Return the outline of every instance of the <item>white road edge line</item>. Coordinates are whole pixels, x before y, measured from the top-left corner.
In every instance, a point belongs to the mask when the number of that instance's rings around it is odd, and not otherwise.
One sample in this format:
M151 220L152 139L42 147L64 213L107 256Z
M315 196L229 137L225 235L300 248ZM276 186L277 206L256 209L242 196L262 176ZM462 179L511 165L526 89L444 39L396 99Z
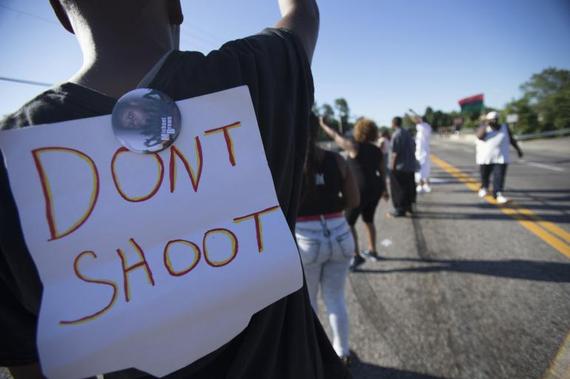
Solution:
M537 167L538 168L542 168L554 171L561 172L562 172L566 171L562 168L554 166L543 164L535 162L531 162L525 161L524 163L529 166Z

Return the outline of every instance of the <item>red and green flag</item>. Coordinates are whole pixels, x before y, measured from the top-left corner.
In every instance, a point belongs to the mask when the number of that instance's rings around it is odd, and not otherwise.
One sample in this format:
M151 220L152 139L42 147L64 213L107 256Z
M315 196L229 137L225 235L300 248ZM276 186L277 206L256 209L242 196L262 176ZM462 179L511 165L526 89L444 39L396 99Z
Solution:
M482 113L484 106L484 94L480 94L472 96L459 100L459 104L461 108L461 113Z

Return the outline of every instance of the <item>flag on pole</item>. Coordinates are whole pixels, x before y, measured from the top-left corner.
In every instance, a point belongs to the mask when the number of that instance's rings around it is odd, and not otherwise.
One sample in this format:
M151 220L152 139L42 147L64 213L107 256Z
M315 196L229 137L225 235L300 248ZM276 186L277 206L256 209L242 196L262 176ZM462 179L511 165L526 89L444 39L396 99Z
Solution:
M461 108L461 113L479 113L483 111L484 103L484 94L479 94L458 100L460 101L458 102Z

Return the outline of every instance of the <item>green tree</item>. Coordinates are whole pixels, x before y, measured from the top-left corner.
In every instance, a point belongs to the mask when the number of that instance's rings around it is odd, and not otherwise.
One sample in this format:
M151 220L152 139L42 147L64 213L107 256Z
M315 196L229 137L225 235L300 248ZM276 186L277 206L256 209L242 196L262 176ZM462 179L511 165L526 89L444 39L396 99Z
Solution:
M432 108L433 107L428 106L425 111L423 118L428 124L433 125L434 123L434 112Z
M506 116L510 114L518 114L518 122L514 124L514 130L515 134L523 134L537 131L539 123L537 114L533 108L529 103L529 99L525 97L512 101L506 105L505 109L501 112L502 120L506 120Z
M326 103L324 103L319 107L320 111L320 116L328 120L326 121L330 123L332 119L334 119L335 114L334 110L332 106Z
M530 80L522 85L523 97L540 117L537 117L541 120L539 128L543 130L561 129L570 127L570 70L552 68L548 68L539 73L533 75Z
M316 112L319 116L324 118L327 124L337 131L339 130L339 123L337 119L336 121L334 109L331 105L327 103L323 103L323 104L315 109L319 110ZM317 141L326 141L330 139L323 130L320 127L317 136Z
M348 131L348 121L350 113L350 110L347 102L346 99L342 98L338 98L334 100L334 105L338 113L339 117L340 124L339 125L341 133L344 133L347 129Z

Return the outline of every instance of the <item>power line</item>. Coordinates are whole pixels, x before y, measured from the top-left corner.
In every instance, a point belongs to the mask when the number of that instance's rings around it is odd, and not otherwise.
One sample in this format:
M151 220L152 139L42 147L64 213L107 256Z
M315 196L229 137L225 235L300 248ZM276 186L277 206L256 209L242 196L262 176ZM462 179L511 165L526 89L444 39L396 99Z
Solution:
M56 25L58 25L56 22L47 18L42 17L35 14L20 10L9 7L3 4L0 4L0 7L10 11L16 13L30 17L40 20L44 22Z
M13 78L3 77L0 76L0 81L14 82L15 83L26 84L40 86L46 87L50 87L53 85L52 84L41 82L26 80Z
M194 30L191 29L187 27L183 27L180 29L180 33L181 37L185 36L194 40L196 40L208 45L219 46L220 42L211 38L207 36L202 35Z
M185 30L200 36L202 38L209 41L214 44L218 45L225 41L225 39L224 38L220 38L219 36L199 27L195 25L187 23L181 26L181 29Z

